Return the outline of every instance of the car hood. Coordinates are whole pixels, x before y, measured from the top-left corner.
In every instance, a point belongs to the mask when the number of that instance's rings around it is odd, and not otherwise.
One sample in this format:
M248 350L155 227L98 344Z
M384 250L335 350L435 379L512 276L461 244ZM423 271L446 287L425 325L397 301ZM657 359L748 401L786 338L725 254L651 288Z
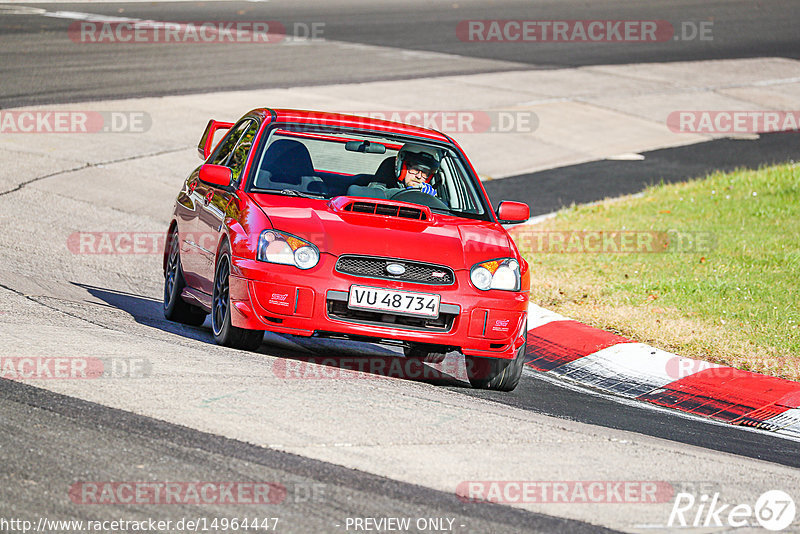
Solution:
M343 254L358 254L414 260L446 265L456 269L468 269L477 262L502 257L516 256L506 233L499 224L434 213L424 209L427 220L420 220L347 211L348 205L355 201L367 202L371 200L339 197L330 200L314 199L267 194L251 194L252 198L266 214L274 228L311 242L319 247L321 252L339 256ZM383 201L382 205L397 205L420 209L418 205Z

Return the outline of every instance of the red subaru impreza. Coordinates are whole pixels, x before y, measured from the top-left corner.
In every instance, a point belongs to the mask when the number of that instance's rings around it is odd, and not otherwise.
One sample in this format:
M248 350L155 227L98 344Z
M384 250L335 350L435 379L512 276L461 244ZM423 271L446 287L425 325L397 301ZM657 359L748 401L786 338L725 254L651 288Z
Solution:
M529 295L529 268L501 223L521 222L529 218L528 205L505 201L494 210L472 166L456 142L443 133L414 126L354 116L294 110L261 108L251 111L234 124L210 120L197 148L204 163L188 177L177 197L164 253L164 313L168 319L187 324L201 325L209 313L216 343L249 350L259 347L265 330L301 336L338 337L403 345L406 357L432 361L441 360L447 351L457 350L464 354L472 387L511 391L521 376L526 342L526 318ZM227 131L214 147L214 138Z

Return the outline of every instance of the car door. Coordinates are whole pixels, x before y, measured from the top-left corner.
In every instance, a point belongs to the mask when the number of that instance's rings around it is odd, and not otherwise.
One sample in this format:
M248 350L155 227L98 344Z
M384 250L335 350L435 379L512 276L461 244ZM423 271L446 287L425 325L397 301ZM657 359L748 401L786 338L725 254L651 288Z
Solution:
M197 266L197 258L195 242L197 219L199 212L201 199L197 197L195 190L198 183L198 170L195 170L185 182L182 189L178 194L176 200L175 214L179 236L181 267L186 284L191 287L197 287L198 281Z
M197 219L198 249L201 263L198 267L201 275L200 290L211 295L216 257L216 249L223 231L225 218L231 209L235 193L201 182L197 188L202 198L199 214ZM232 175L232 185L234 189L238 188L246 162L258 129L258 122L252 119L245 119L233 127L230 136L223 140L219 153L214 155L209 163L231 167Z
M204 236L200 228L200 219L203 215L205 204L205 197L208 193L208 186L199 180L199 168L188 179L184 195L183 212L180 216L181 252L181 259L183 274L188 286L202 290L206 286L204 275L206 258L204 252L208 245L208 236ZM239 129L240 125L236 125L227 132L214 151L205 163L217 163L228 159L243 130Z

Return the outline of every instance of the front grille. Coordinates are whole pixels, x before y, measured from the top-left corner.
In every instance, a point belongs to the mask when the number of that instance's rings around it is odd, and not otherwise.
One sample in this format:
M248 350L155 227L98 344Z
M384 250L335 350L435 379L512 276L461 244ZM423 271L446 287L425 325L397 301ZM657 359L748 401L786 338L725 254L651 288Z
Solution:
M360 277L375 278L434 285L452 285L456 279L453 270L448 267L406 260L399 260L364 256L346 255L340 257L336 265L336 271L341 273ZM406 269L402 275L392 275L387 270L388 264L400 264Z
M328 298L327 303L327 311L329 317L356 323L380 326L388 326L405 329L445 333L452 329L457 313L447 313L440 311L439 317L435 318L405 316L401 315L393 315L378 311L357 310L349 308L346 301L335 300Z

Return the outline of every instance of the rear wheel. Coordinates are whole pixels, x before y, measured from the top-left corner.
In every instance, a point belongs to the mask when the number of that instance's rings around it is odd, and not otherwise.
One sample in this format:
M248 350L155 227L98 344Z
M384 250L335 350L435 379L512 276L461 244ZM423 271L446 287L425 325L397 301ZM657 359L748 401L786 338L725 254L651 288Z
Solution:
M163 308L164 316L169 320L193 326L200 326L204 321L207 314L200 308L190 305L181 298L181 293L186 284L183 275L181 266L179 240L177 229L173 229L166 246L168 251L167 263L165 271L165 279L163 301Z
M477 389L484 389L508 392L514 390L518 385L522 372L526 353L527 341L527 324L524 333L524 342L512 360L465 356L465 361L468 378L472 386Z
M231 256L229 244L225 243L220 252L216 264L212 300L212 329L215 340L219 345L245 350L254 350L260 346L263 340L264 330L256 330L244 329L233 326L231 322L231 309L229 289L229 285L231 266Z

